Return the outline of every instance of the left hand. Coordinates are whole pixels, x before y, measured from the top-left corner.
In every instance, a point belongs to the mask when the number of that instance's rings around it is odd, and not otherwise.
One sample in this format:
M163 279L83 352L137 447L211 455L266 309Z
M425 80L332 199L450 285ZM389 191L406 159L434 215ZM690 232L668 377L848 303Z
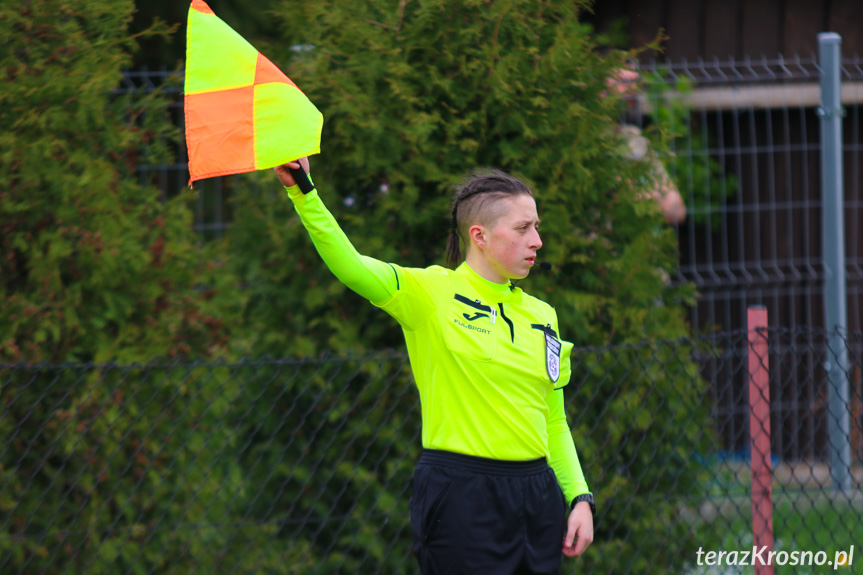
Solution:
M306 157L275 167L274 170L283 186L290 188L296 185L296 183L288 168L296 169L300 167L308 174L310 169L309 166L309 159Z
M564 538L562 553L568 557L577 557L581 555L593 541L594 534L593 523L593 517L589 503L585 501L582 501L577 504L568 517L566 534Z

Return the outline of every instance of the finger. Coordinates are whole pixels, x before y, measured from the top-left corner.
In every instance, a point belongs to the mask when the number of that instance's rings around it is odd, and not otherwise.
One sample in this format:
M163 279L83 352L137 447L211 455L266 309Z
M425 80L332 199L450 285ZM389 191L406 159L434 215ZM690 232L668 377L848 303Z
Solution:
M290 164L284 164L273 168L276 174L282 184L287 187L292 187L296 185L296 183L290 171Z
M587 537L579 536L576 541L573 555L577 557L583 554L589 545L589 541Z
M580 523L572 518L570 518L567 524L567 530L566 535L564 541L564 546L567 548L574 548L574 542L578 531L580 527Z
M573 537L573 531L570 525L568 524L566 533L564 536L562 543L562 552L568 557L572 557L574 552Z
M284 175L291 176L291 169L296 170L299 165L294 162L288 162L287 164L283 164L280 166L276 166L273 170L280 176Z

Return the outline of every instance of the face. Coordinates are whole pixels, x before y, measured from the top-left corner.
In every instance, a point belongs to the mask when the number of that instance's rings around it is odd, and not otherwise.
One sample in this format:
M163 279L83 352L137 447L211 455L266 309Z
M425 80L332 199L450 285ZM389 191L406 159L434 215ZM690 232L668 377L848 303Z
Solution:
M473 238L475 228L480 232L475 240L484 258L486 278L499 283L504 283L511 279L520 279L527 276L536 259L537 251L543 246L538 231L540 221L538 217L535 201L530 195L523 194L500 200L500 203L505 204L500 216L489 226L476 225L471 228Z

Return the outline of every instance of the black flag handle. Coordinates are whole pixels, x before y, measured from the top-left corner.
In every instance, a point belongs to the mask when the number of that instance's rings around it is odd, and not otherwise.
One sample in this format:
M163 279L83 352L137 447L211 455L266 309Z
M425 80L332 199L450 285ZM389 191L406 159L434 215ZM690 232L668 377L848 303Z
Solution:
M295 181L301 190L303 194L307 194L315 188L307 174L303 169L301 163L299 168L288 168Z

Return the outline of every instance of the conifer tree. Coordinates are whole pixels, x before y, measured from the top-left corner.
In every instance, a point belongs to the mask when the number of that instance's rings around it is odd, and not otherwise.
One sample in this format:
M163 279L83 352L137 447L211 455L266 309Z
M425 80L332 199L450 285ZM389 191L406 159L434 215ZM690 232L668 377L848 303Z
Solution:
M262 564L276 574L288 569L264 554L250 558L238 552L247 544L263 548L263 530L237 540L234 531L207 526L231 524L241 514L232 507L243 481L230 452L234 440L231 429L221 424L228 406L216 398L240 396L237 386L212 373L206 378L183 369L136 368L128 363L213 355L223 349L225 331L217 317L206 311L205 266L194 236L186 197L164 202L153 186L142 186L135 167L169 157L165 142L176 134L166 115L166 99L158 93L115 94L137 40L126 31L134 8L132 0L32 1L0 3L0 76L0 266L0 437L0 573L164 573L219 572L218 560L234 565L231 572L251 572ZM167 32L157 24L147 34Z
M184 196L164 203L154 186L142 186L135 169L143 162L158 162L170 157L167 143L177 132L167 119L165 98L158 93L114 94L136 42L126 31L134 7L131 1L109 0L81 3L42 1L6 4L0 10L4 83L0 96L0 116L4 128L0 136L0 283L0 361L145 361L157 356L206 356L219 349L225 334L219 320L203 310L207 293L195 289L203 270ZM145 34L166 33L166 28L158 25Z

